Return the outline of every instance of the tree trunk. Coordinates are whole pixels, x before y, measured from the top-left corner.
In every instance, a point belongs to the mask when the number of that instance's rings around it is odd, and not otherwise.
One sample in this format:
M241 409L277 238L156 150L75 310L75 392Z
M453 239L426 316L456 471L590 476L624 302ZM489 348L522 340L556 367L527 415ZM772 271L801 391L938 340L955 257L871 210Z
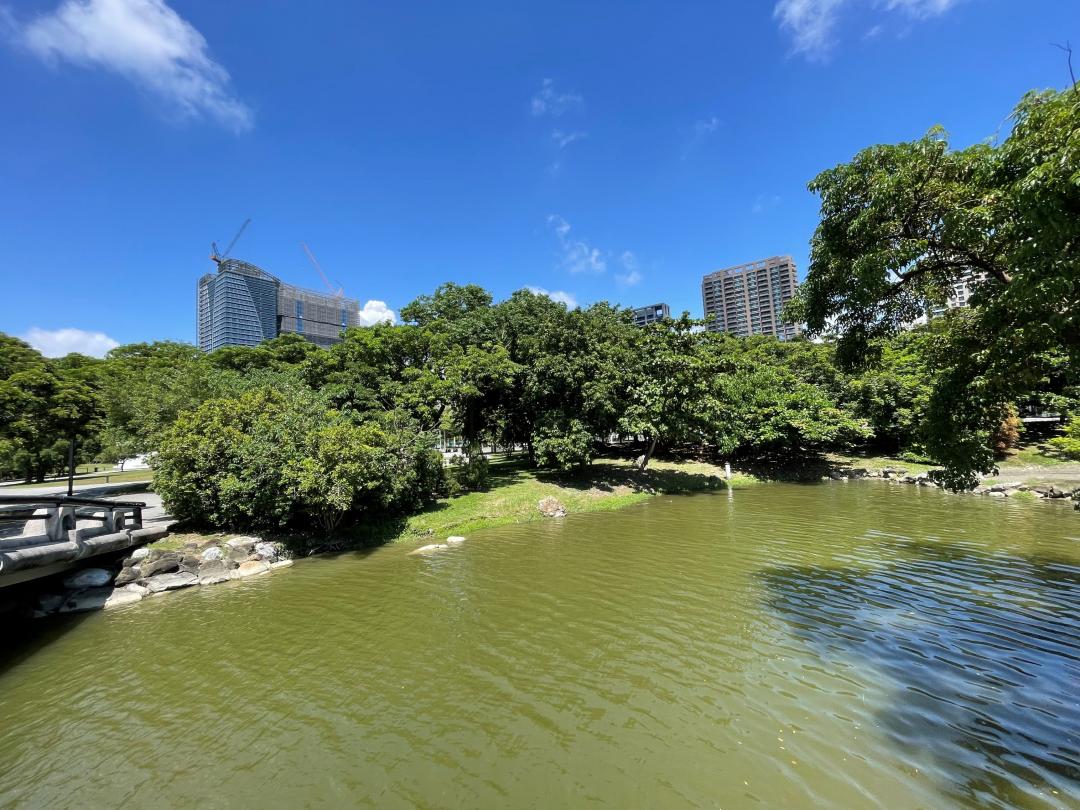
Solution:
M645 453L636 459L634 466L641 470L645 470L655 450L657 443L657 438L653 437L651 440Z

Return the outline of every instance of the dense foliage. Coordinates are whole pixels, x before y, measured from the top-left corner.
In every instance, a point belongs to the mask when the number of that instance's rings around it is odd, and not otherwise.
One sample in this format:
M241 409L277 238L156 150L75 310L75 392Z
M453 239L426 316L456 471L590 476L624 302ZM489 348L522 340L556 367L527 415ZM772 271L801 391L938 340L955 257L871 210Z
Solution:
M1054 394L1077 384L1076 369L1080 367L1080 92L1073 90L1027 94L1017 106L1009 135L997 145L983 144L952 150L940 127L914 142L875 146L861 152L850 162L821 173L808 187L821 196L821 220L812 242L811 267L791 315L805 320L811 332L838 334L838 358L845 368L859 368L877 360L886 343L925 310L926 302L943 303L956 283L974 273L979 280L969 309L959 316L928 356L936 369L928 401L924 434L928 451L945 465L946 481L955 486L971 485L976 474L993 468L993 438L1010 404L1043 392Z
M211 399L192 411L185 412L164 432L155 459L155 486L176 517L232 528L276 528L311 517L330 532L347 516L357 517L367 511L404 512L424 505L447 491L441 456L430 448L406 417L392 412L367 420L329 408L325 398L309 390L263 388L231 398Z
M1065 435L1050 440L1050 444L1055 448L1063 455L1068 458L1080 460L1080 415L1072 417L1065 430Z
M60 360L48 361L23 341L0 334L0 478L21 477L27 480L41 480L48 474L63 471L71 441L76 443L78 460L87 459L98 450L97 440L100 427L100 402L95 393L96 360L73 354Z
M479 286L447 284L402 308L403 324L349 329L339 344L324 350L296 335L205 354L188 345L168 342L120 346L101 361L74 355L50 361L18 339L0 335L0 476L38 480L61 468L72 439L81 459L114 460L145 452L153 457L157 487L176 516L237 528L317 521L328 530L364 514L408 511L449 490L486 488L490 475L481 448L495 446L524 453L538 466L568 471L585 466L613 440L632 444L643 468L657 450L685 448L726 458L797 459L821 450L859 446L941 462L948 485L966 486L1018 439L1018 406L1075 414L1080 348L1080 105L1077 92L1029 94L1018 106L1010 134L999 144L952 150L939 129L912 143L875 146L816 178L809 187L821 196L821 221L813 239L811 268L790 314L832 338L820 343L715 334L687 316L636 329L628 312L603 302L577 310L522 289L498 304ZM982 274L970 306L911 329L908 324L971 272ZM433 448L439 435L457 437L464 452L447 474ZM1075 416L1058 449L1075 454L1078 430Z
M820 450L857 446L926 455L935 388L948 368L938 362L964 315L950 316L879 342L877 365L855 373L841 367L833 344L758 337L743 339L705 330L688 316L637 329L627 312L604 303L576 310L524 290L497 304L482 289L448 284L404 309L410 323L347 330L340 344L321 350L298 335L285 335L255 347L231 347L207 355L181 343L120 346L101 362L79 356L49 361L21 342L7 337L0 345L0 406L5 409L0 451L5 472L33 479L60 466L70 434L99 459L151 453L157 487L176 516L239 529L316 522L329 530L362 514L410 511L448 491L485 488L490 478L482 447L514 448L540 466L567 471L585 466L613 440L637 445L643 467L657 450L685 448L726 458L799 459ZM432 450L440 434L459 438L463 452L444 473L441 456ZM1008 422L989 441L1015 441L1015 423Z

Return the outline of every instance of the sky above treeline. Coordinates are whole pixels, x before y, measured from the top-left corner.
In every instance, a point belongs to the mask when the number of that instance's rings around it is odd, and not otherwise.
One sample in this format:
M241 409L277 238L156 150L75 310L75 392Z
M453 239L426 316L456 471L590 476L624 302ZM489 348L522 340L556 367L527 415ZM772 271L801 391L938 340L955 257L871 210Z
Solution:
M1062 45L1072 37L1080 70L1080 2L1073 0L770 0L755 2L437 3L126 0L49 0L0 5L0 93L5 101L0 137L0 244L4 245L0 330L23 337L53 356L73 350L99 355L118 342L194 339L196 279L211 270L210 242L225 247L245 219L253 220L231 253L293 284L326 288L300 245L306 242L333 284L363 303L363 318L374 323L445 281L481 284L500 299L525 286L576 306L604 300L630 307L661 301L701 317L700 276L713 270L778 254L791 254L804 275L818 206L806 182L869 144L917 138L936 123L945 126L956 146L1004 136L1013 104L1030 88L1065 87L1069 77Z

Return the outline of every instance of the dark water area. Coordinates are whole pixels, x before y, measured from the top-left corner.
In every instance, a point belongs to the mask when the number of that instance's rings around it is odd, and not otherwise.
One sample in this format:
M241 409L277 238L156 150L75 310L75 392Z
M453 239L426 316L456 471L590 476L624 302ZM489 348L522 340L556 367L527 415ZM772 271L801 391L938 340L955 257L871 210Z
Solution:
M1080 516L1062 504L992 501L877 481L815 485L771 484L732 493L660 498L623 510L489 530L432 557L406 556L416 544L396 544L368 553L304 560L281 572L218 586L191 589L116 610L40 622L0 651L0 806L50 807L553 807L1080 807Z

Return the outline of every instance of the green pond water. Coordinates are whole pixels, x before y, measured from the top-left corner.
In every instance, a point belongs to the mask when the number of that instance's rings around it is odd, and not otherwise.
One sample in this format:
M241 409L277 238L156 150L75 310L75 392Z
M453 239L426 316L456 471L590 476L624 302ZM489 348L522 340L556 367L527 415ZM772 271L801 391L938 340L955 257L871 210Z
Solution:
M415 543L399 543L369 553L310 559L264 577L176 593L125 608L34 624L32 635L9 641L0 655L0 807L463 807L821 808L1080 807L1080 516L1063 504L994 501L877 482L820 485L776 484L730 493L658 498L632 508L475 533L465 544L428 558L407 555Z

